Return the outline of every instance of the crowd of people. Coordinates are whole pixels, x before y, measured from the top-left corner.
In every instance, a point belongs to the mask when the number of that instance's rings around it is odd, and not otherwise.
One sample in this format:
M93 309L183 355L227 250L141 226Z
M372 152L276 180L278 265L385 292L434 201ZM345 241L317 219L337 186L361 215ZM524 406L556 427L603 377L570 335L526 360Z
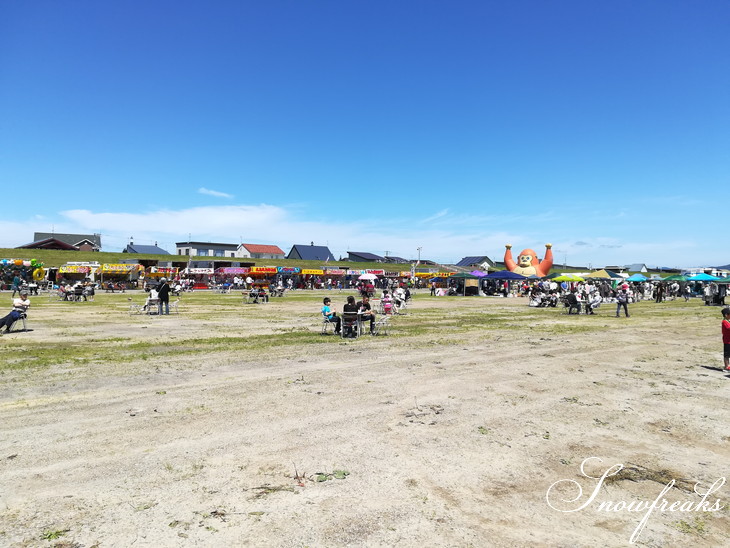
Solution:
M694 286L687 282L621 282L614 287L609 281L559 282L547 280L520 284L517 289L518 294L529 298L529 307L555 307L562 302L569 309L569 313L583 311L590 314L603 303L617 303L617 317L622 308L628 317L628 304L648 300L652 300L657 303L676 300L682 298L688 302L692 296L702 296L706 305L725 305L726 285L713 282L698 286Z
M325 321L335 325L335 334L341 334L342 329L348 330L344 336L355 336L352 330L352 325L343 322L343 318L351 317L361 324L369 323L370 334L375 334L376 318L376 312L388 316L398 314L402 314L411 299L411 291L407 288L398 287L393 290L383 289L380 298L380 308L377 312L373 307L370 300L371 296L367 291L361 291L361 300L356 302L355 296L348 295L342 310L342 315L338 315L330 297L324 297L321 313Z
M675 281L613 282L606 280L593 280L559 283L554 280L523 281L522 283L490 282L492 291L508 295L514 293L528 298L530 307L557 307L562 302L569 312L592 314L603 304L615 302L617 318L622 312L629 318L629 304L651 299L656 303L683 298L687 302L693 296L701 296L706 305L724 305L728 285L713 282L701 284ZM356 315L358 326L367 323L371 334L375 333L376 313L370 302L376 287L381 287L380 313L389 315L401 312L411 298L411 287L420 285L417 281L412 285L403 281L377 279L350 281L350 287L357 290L362 298L359 302L350 294L343 305L342 316L337 313L329 297L324 297L321 313L325 321L334 325L336 334L342 334L343 329L350 330L346 335L353 336L353 324L344 324L343 317ZM157 305L159 315L169 315L169 296L193 287L190 280L177 279L172 284L164 277L157 281L145 280L144 287L148 294L143 310ZM12 283L13 309L0 320L0 334L7 333L18 320L24 318L30 305L28 285L20 276L15 276ZM96 283L86 280L73 283L61 280L58 285L59 294L66 300L94 300ZM724 308L722 329L724 349L724 367L730 372L730 308ZM251 288L249 293L257 299L268 301L266 290L249 278L234 278L234 285ZM291 279L278 278L269 290L282 292L294 285ZM434 294L436 286L432 283L430 293Z

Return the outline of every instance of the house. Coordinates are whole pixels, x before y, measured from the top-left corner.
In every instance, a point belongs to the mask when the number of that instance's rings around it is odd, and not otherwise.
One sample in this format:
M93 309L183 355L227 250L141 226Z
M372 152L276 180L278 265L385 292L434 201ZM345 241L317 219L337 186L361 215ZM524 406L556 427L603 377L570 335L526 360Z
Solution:
M242 258L265 259L285 259L285 252L275 245L251 244L242 243L237 248L235 256Z
M75 247L77 251L101 251L101 234L79 234L34 232L34 243L42 242L53 239ZM60 249L58 248L40 247L36 246L30 248L41 249ZM26 245L22 247L28 248Z
M639 263L634 264L621 266L614 265L604 266L604 269L608 271L619 272L627 271L628 272L648 272L647 264Z
M385 259L381 256L366 252L356 252L348 251L348 260L354 262L384 262Z
M387 256L383 257L384 262L388 263L403 264L410 264L410 261L406 259L396 256Z
M16 247L16 249L38 249L61 250L72 250L77 251L80 249L74 245L64 242L55 238L48 238L36 241L20 246Z
M169 252L157 246L157 242L153 245L146 245L134 244L134 242L130 242L122 251L124 253L146 254L161 255L169 255Z
M455 266L459 267L470 268L477 268L486 271L491 268L495 268L496 263L487 256L468 256L461 259Z
M727 277L728 273L727 269L723 267L691 267L693 268L682 269L681 274L685 276L694 276L700 274L707 274L712 276L721 277Z
M235 257L239 246L238 244L203 242L189 241L191 242L176 242L176 255L220 257Z
M316 246L312 243L309 245L294 245L287 256L287 259L311 260L328 261L336 261L330 250L325 246Z

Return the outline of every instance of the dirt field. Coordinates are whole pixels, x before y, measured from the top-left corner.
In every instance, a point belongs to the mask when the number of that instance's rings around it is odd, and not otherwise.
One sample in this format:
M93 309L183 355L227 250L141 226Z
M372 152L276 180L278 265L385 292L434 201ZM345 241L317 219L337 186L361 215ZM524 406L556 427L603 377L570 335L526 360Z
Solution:
M127 297L141 303L142 295L100 294L95 303L62 303L34 296L28 332L0 337L0 545L77 547L280 546L556 546L627 546L646 512L599 510L600 502L653 502L671 479L677 483L664 497L670 502L703 501L693 488L703 490L727 474L730 451L729 403L730 376L721 372L720 313L697 302L642 303L631 306L632 318L615 318L613 307L603 306L597 316L566 316L561 310L529 309L524 299L416 297L405 315L394 317L389 336L345 340L320 334L319 304L325 292L299 292L265 305L242 305L239 295L184 295L180 314L160 318L127 314ZM642 546L730 546L730 493L726 485L706 497L709 507L720 498L719 511L652 511L635 544ZM593 502L572 513L550 508L575 509L589 498L598 481L581 475L581 463L591 457L584 470L597 477L616 463L627 467L603 483ZM552 484L571 478L583 487L583 497L572 503L578 492L561 482L545 497ZM330 292L340 310L346 294Z

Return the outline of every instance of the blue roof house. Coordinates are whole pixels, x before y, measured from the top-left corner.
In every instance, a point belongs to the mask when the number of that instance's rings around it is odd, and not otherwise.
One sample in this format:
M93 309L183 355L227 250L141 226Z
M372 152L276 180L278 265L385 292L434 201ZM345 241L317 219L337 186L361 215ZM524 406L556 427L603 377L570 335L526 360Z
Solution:
M309 260L330 261L335 261L335 259L327 246L315 246L313 243L309 245L293 245L289 253L286 258L289 259Z

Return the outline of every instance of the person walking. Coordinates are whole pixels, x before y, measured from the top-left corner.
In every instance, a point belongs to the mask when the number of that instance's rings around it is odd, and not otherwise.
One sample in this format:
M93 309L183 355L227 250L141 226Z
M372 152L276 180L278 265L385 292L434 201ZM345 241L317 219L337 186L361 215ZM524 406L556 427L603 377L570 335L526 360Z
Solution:
M158 315L169 315L169 303L170 287L168 283L166 278L162 277L160 281L160 285L158 289ZM164 305L164 313L163 310L163 303Z
M628 306L629 295L627 291L628 287L625 283L621 289L617 292L616 299L617 304L616 317L619 317L621 308L623 307L626 317L629 317Z
M723 355L724 359L724 371L730 371L730 308L723 308L721 312L723 317L722 326L721 325L724 351Z
M664 284L660 282L657 286L656 288L655 295L655 303L659 303L663 302L664 298L665 290Z
M12 286L11 286L13 293L11 298L15 298L16 292L20 293L23 282L23 280L19 275L18 271L14 271L14 276L12 282Z

